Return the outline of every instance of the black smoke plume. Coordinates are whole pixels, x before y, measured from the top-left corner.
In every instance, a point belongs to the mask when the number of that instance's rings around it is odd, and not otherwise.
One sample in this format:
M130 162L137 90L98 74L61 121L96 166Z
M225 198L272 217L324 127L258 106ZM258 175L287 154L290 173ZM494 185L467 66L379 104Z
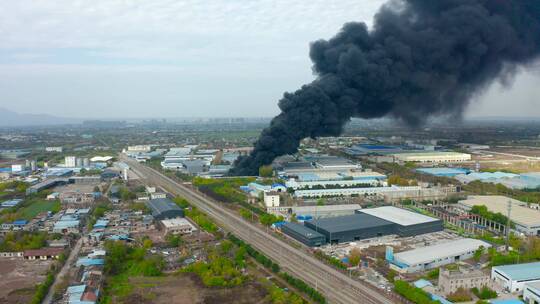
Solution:
M278 156L296 152L300 141L305 137L338 136L342 131L344 126L352 117L365 118L392 117L411 126L419 126L431 116L442 116L459 118L473 96L479 93L495 80L503 80L512 75L517 67L531 63L540 54L540 0L406 0L389 2L376 13L373 27L370 31L364 23L347 23L337 35L329 40L320 40L311 44L310 54L317 79L293 93L285 93L279 104L281 112L261 134L251 155L238 160L230 173L236 175L255 175L260 166L269 164Z

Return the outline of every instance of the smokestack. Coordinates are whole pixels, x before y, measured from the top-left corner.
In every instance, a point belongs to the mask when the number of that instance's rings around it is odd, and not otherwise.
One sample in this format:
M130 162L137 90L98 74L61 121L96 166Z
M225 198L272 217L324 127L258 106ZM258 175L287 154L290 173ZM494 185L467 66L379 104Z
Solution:
M420 126L430 117L460 118L471 98L480 93L495 80L503 81L511 77L518 67L529 64L538 57L540 50L540 2L536 0L406 0L388 2L376 13L373 27L370 31L364 23L347 23L336 36L328 40L320 40L311 44L310 54L317 79L293 93L285 93L279 104L281 112L262 133L250 155L239 159L230 173L236 175L255 175L261 165L268 165L278 156L296 152L300 141L305 137L339 136L344 126L352 117L366 118L392 117L412 127Z

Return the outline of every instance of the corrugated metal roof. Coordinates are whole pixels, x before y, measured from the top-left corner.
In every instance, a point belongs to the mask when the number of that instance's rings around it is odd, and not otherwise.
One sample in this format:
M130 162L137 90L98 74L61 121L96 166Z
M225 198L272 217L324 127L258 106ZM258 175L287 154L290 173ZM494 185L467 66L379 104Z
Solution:
M536 279L540 280L540 262L534 262L536 263L517 264L511 265L495 266L492 268L499 271L509 276L513 280L529 280Z
M410 266L415 265L432 262L432 261L451 256L457 256L469 251L473 251L478 249L481 245L485 248L491 247L491 245L484 241L473 239L460 239L452 241L424 247L417 248L412 250L396 253L394 255L395 260L399 262L404 263Z
M309 239L316 238L324 238L324 235L305 226L300 224L291 222L288 222L284 224L282 228L285 227Z
M374 216L400 225L405 226L413 225L430 222L438 221L438 219L414 212L407 210L391 206L384 206L382 207L358 210L360 212Z
M159 198L157 199L153 199L147 202L146 204L151 210L153 216L155 216L164 212L174 210L183 210L171 200L167 198Z
M382 226L393 225L393 223L368 214L353 214L355 215L350 215L335 217L317 219L308 221L310 223L318 227L331 233L335 233L354 230L364 229L372 227L377 227Z

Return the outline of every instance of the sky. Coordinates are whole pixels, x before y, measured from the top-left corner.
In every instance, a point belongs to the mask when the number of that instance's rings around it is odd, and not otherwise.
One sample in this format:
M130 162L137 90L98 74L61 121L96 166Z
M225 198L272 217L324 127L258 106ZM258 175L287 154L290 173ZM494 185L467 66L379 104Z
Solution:
M214 0L210 1L192 0L34 0L0 1L0 107L22 113L91 118L208 117L269 117L280 113L276 104L285 91L292 91L314 79L308 54L310 41L332 38L346 21L362 21L371 26L373 16L384 0ZM538 103L540 72L534 67L519 72L506 86L497 83L474 99L466 116L515 116L540 117L540 107Z

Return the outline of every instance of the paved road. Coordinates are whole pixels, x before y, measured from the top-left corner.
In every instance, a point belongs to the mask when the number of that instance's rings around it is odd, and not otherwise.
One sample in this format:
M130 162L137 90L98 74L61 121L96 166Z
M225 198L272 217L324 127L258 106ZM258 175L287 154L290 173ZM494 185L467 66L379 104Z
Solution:
M54 282L50 288L48 293L42 302L44 304L51 304L53 299L54 292L57 285L61 283L64 277L77 257L81 248L82 244L83 236L77 242L71 251L67 259L59 273L56 276Z
M273 235L267 233L259 227L244 220L233 212L221 206L210 198L185 185L178 183L155 170L140 164L133 160L123 156L123 160L129 164L132 170L142 178L153 184L161 187L173 194L184 197L192 204L210 216L222 227L238 236L280 264L283 269L306 282L324 294L330 303L392 304L398 301L353 279L325 264L308 254L291 246Z

